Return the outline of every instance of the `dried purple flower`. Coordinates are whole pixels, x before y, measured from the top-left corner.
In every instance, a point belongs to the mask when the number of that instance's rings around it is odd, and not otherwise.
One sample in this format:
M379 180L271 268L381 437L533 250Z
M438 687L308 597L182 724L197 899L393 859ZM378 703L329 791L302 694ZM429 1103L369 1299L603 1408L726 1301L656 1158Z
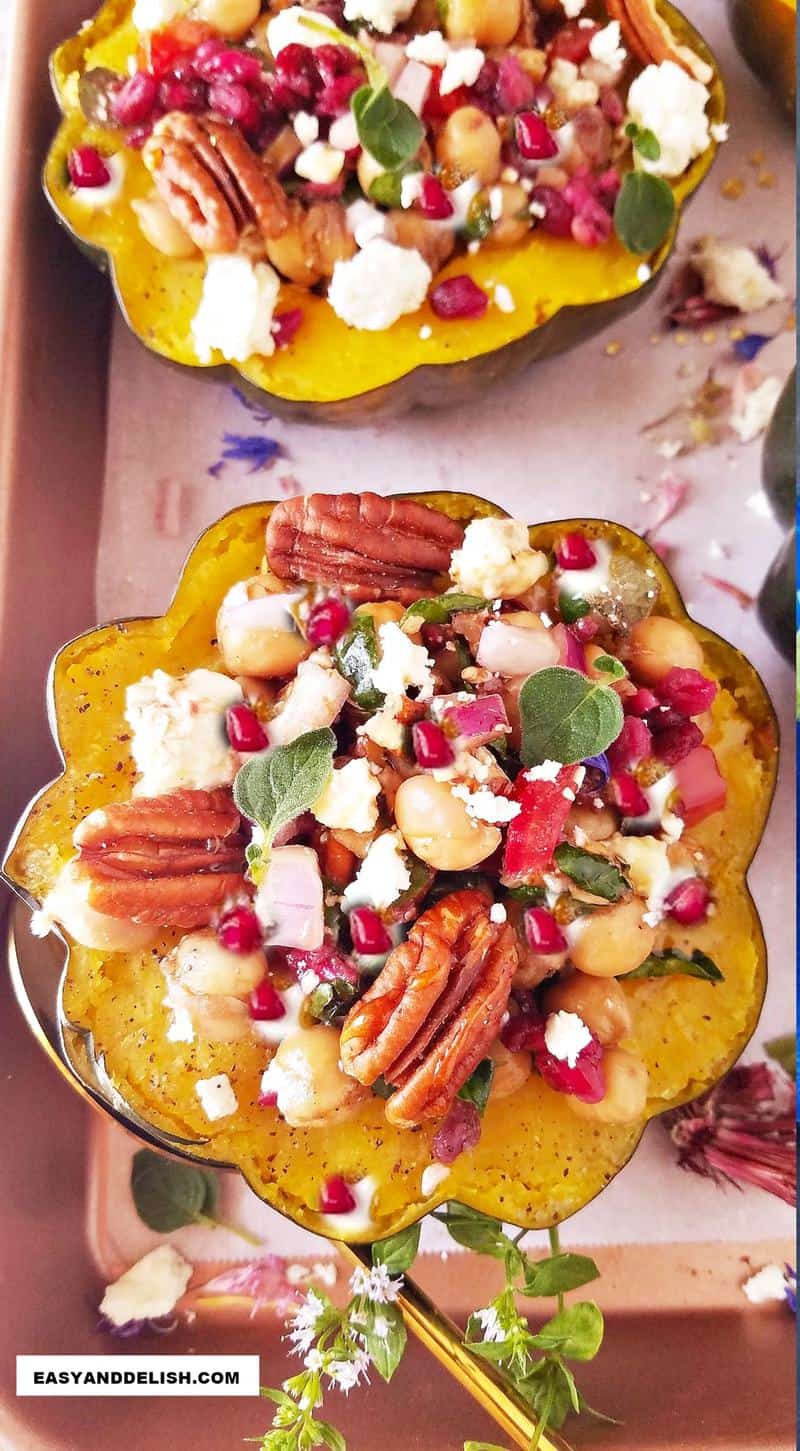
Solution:
M791 1312L796 1315L797 1311L797 1280L796 1271L792 1266L787 1263L784 1267L786 1283L785 1290L785 1295L787 1304Z
M284 1258L274 1254L268 1254L262 1258L232 1267L203 1284L198 1293L201 1298L220 1296L244 1298L252 1301L251 1319L262 1306L268 1305L276 1308L283 1314L301 1298L299 1290L290 1284L286 1274L287 1266Z
M772 336L758 333L750 333L734 341L733 351L740 359L746 362L752 362L758 355L763 347L772 340Z
M152 1319L148 1318L131 1320L120 1326L116 1325L106 1316L101 1314L95 1326L96 1331L108 1334L120 1339L128 1339L136 1337L145 1331L149 1331L159 1334L168 1334L173 1332L179 1324L179 1317L172 1315Z
M238 386L231 386L231 392L236 399L258 423L266 423L272 420L272 415L262 404L250 398Z
M278 441L267 436L257 435L242 435L225 432L223 436L223 448L220 459L208 469L209 475L218 479L226 463L234 461L246 462L250 464L249 473L268 470L282 453L282 446Z
M748 1183L773 1194L789 1204L796 1205L796 1134L794 1085L779 1066L761 1062L733 1068L714 1088L689 1103L665 1115L662 1120L678 1150L680 1165L721 1185L732 1184L738 1188Z

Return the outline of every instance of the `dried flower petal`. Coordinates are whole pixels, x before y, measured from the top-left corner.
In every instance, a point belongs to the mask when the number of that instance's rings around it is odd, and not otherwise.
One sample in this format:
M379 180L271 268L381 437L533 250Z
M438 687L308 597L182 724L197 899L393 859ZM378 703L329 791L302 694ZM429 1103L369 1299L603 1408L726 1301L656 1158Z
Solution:
M680 1165L721 1185L732 1184L739 1189L746 1183L763 1189L793 1206L796 1202L796 1126L794 1114L795 1095L792 1082L777 1065L761 1062L734 1068L714 1088L693 1101L665 1115L662 1121L678 1151Z

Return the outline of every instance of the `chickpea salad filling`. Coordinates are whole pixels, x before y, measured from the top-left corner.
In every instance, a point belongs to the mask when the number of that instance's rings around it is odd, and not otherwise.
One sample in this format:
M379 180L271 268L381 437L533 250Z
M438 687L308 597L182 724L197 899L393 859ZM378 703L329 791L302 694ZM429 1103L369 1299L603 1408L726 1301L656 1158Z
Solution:
M455 264L484 249L513 249L536 231L592 250L614 238L640 261L638 283L651 275L647 261L670 235L677 211L672 187L726 130L708 115L713 70L702 57L676 40L649 0L609 0L607 12L580 0L351 0L263 6L260 0L140 0L119 9L122 31L129 31L128 73L94 63L74 77L86 134L65 156L71 195L81 208L105 212L130 205L145 243L164 257L205 261L201 298L191 321L191 344L200 363L243 362L288 346L307 318L303 306L281 306L282 284L323 295L337 317L354 330L380 333L428 303L436 320L475 320L492 308L513 314L519 301L505 283L488 288Z
M648 1069L629 1043L637 1003L624 984L649 978L656 995L677 975L720 984L724 973L690 938L715 912L714 866L692 832L726 804L726 783L708 737L723 691L689 625L659 612L655 572L599 534L569 530L548 550L531 547L527 525L510 518L475 518L467 526L417 501L366 494L297 496L270 512L262 568L218 598L214 667L152 672L126 684L124 743L137 772L131 795L90 811L73 831L74 850L33 919L38 936L60 926L68 939L99 955L156 953L164 988L157 1048L162 1058L200 1040L210 1054L247 1042L261 1057L260 1113L302 1130L355 1120L372 1103L396 1130L434 1129L422 1193L431 1194L457 1158L478 1143L486 1103L509 1099L536 1075L572 1114L595 1124L628 1125L643 1119L648 1098ZM330 1225L368 1223L375 1182L333 1174L319 1185L319 1211ZM235 1123L240 1110L235 1062L195 1080L193 1090L206 1124Z

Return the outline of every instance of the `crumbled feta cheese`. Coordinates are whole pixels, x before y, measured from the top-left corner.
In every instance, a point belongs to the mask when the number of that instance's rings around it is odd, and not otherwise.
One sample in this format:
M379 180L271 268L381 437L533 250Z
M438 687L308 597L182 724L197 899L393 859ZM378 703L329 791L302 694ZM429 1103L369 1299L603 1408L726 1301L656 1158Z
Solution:
M421 1194L424 1199L430 1197L444 1180L449 1176L450 1166L438 1163L432 1163L425 1168L421 1177Z
M734 307L745 313L759 310L785 297L785 291L773 278L753 250L749 247L708 239L691 253L691 266L702 278L705 298L720 305Z
M490 910L489 916L492 922L499 925L507 922L507 908L501 903L494 902Z
M721 144L725 142L729 139L729 124L725 122L717 122L711 124L709 129L712 138L717 144Z
M377 800L380 793L380 785L370 768L370 764L366 758L355 758L342 767L334 770L325 788L311 808L317 820L329 828L347 830L362 833L371 831L377 823L378 815Z
M558 1061L566 1061L569 1068L574 1068L581 1053L592 1041L591 1032L578 1014L562 1010L548 1016L545 1027L544 1038L547 1049Z
M192 1266L172 1245L162 1244L153 1249L106 1288L99 1311L117 1327L139 1320L156 1319L170 1313L185 1292L192 1274Z
M86 208L96 210L103 210L116 201L121 194L125 175L125 158L122 153L104 156L103 161L109 173L109 179L103 186L87 187L72 187L72 196Z
M524 773L524 780L531 781L541 780L553 783L557 780L562 767L561 763L547 758L544 762L528 769Z
M398 751L402 749L404 741L404 731L401 723L396 717L402 703L402 696L389 694L383 708L370 717L364 724L358 727L357 734L366 736L377 744L390 751Z
M593 34L589 44L589 48L591 56L609 67L612 71L619 73L624 65L627 58L627 52L621 43L621 29L619 21L613 20L601 29Z
M484 63L484 52L477 47L465 46L457 49L450 48L449 53L439 83L440 95L444 96L452 93L462 86L471 87L477 80Z
M765 430L771 419L782 390L782 383L776 376L768 376L757 387L746 392L739 402L739 406L731 412L729 420L731 427L738 435L742 443L750 442Z
M354 150L360 144L355 116L352 110L348 110L333 121L329 129L328 138L332 145L346 152Z
M295 116L292 124L296 136L304 148L310 147L319 137L319 120L313 113L301 111Z
M295 164L295 173L317 185L328 185L336 181L344 167L345 153L335 147L331 146L329 142L316 140L297 157Z
M565 14L569 19L576 19L581 13L585 7L586 0L562 0L562 7Z
M510 184L515 184L519 181L520 177L519 171L514 166L505 166L501 172L501 181Z
M378 665L372 669L372 682L376 689L387 694L396 696L404 694L410 686L418 688L418 699L429 699L433 693L433 661L423 645L415 644L396 622L389 621L379 627L381 658Z
M359 199L351 204L347 209L346 213L347 225L359 248L364 248L374 239L381 236L385 233L387 222L386 214L365 200Z
M502 796L496 795L486 787L472 792L467 785L459 784L452 787L452 794L464 802L467 812L473 819L493 824L504 824L514 819L521 811L520 804Z
M209 1078L197 1080L195 1086L196 1093L206 1116L211 1122L234 1114L239 1104L227 1073L220 1073Z
M408 59L423 63L433 67L445 67L451 48L440 30L432 30L410 38L406 48L406 55Z
M627 100L628 113L627 118L641 128L652 131L661 146L660 156L654 161L640 160L641 169L658 175L672 177L681 175L693 160L707 149L710 139L708 118L704 112L710 96L707 87L690 76L681 66L667 59L659 65L649 65L635 78L630 87Z
M516 519L476 519L467 526L461 548L454 552L451 559L450 573L454 584L463 591L490 598L513 598L523 593L548 571L548 562L545 553L530 548L527 525Z
M417 0L345 0L344 18L349 21L361 20L383 34L389 35L397 29L399 24L408 19Z
M495 304L501 312L508 314L515 312L516 306L513 296L509 288L504 284L496 284L494 288L493 295Z
M423 174L420 170L406 175L401 179L400 194L400 202L403 209L409 209L421 195Z
M147 32L159 29L167 25L187 9L188 0L136 0L132 13L131 18L136 29L141 32Z
M270 20L267 29L267 44L273 57L277 57L280 51L293 44L314 48L318 46L332 43L331 35L325 35L325 30L336 30L335 24L323 11L315 10L312 15L300 5L293 5L279 12Z
M773 1263L765 1266L748 1278L744 1283L742 1287L744 1293L750 1302L757 1305L778 1301L786 1301L786 1282L784 1270L780 1265Z
M130 750L140 778L134 787L135 796L159 796L181 788L208 789L232 783L237 769L237 758L228 741L225 725L225 713L229 707L243 700L241 689L235 681L219 672L200 669L178 678L158 670L127 688L125 717L132 731Z
M559 102L563 108L573 114L584 107L593 105L599 100L599 88L594 80L581 78L576 64L558 56L554 61L548 76L548 85L553 89ZM565 148L560 143L559 148L562 152Z
M246 361L253 355L270 356L276 348L272 331L273 314L280 290L280 280L276 272L265 262L252 263L244 254L220 254L208 256L201 301L191 325L194 348L200 363L211 363L216 352L228 361Z
M327 651L318 650L299 665L296 676L282 700L279 710L268 723L269 738L272 745L286 745L308 731L332 725L338 716L350 692L349 684L334 667Z
M336 261L328 293L328 299L335 313L349 325L361 330L380 331L390 328L401 315L415 312L423 304L433 273L418 250L403 248L379 237L370 241L353 259Z
M343 894L342 903L346 911L356 906L368 905L379 911L389 907L411 884L411 875L405 859L405 844L397 829L382 833L371 845L354 880L350 883Z

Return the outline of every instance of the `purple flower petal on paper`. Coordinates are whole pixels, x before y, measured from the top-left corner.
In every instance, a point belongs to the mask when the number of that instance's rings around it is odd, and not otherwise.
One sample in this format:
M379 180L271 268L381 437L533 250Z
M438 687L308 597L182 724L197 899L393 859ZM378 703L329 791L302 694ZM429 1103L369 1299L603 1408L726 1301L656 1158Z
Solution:
M745 362L752 362L758 355L763 347L772 340L772 336L758 333L749 333L734 342L733 349L736 355Z
M249 463L248 474L268 470L283 453L282 445L276 440L265 435L255 434L246 435L225 432L223 436L223 447L220 459L207 470L212 477L218 478L227 463L234 462Z
M264 423L270 422L272 418L272 414L266 409L264 405L250 398L244 393L242 389L236 386L231 386L231 392L236 399L257 422Z

